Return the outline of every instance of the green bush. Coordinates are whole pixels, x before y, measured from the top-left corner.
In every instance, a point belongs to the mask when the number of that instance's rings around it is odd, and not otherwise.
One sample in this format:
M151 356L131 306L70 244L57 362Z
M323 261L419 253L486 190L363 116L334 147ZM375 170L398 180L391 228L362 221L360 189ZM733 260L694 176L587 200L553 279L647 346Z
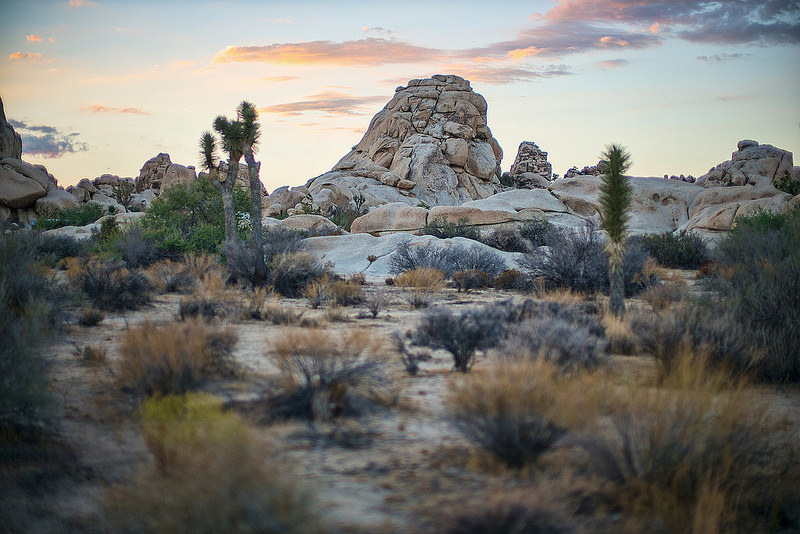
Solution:
M98 219L107 214L101 205L92 203L88 203L76 208L69 208L59 209L48 212L43 212L39 214L40 218L36 221L35 228L38 230L46 230L68 226L84 226L96 222Z
M659 235L647 235L640 238L641 245L652 257L662 265L666 267L681 269L698 269L699 265L709 259L709 253L705 242L698 236L693 234L673 235L670 231Z
M754 368L759 379L771 381L800 381L800 274L800 207L789 213L773 214L762 212L749 217L739 217L729 236L720 245L717 283L729 306L745 329L758 356Z
M164 191L153 203L144 216L141 223L144 230L143 237L153 242L166 255L172 257L188 252L201 252L216 253L225 238L224 219L221 196L208 179L204 177L200 177L189 185L178 184ZM250 201L249 193L239 188L235 188L233 193L237 221L242 222L249 219ZM240 224L240 238L247 238L245 224Z
M35 262L35 249L29 238L34 236L23 233L0 235L0 331L0 436L0 443L48 417L51 400L47 388L47 377L44 362L37 348L43 343L56 325L58 318L57 308L60 293Z
M794 195L800 194L800 180L793 179L789 171L785 171L783 175L773 179L773 183L774 187L781 191Z
M477 229L467 225L468 220L465 217L457 222L450 222L443 218L436 218L431 222L427 223L423 228L421 232L422 235L430 235L442 239L457 237L462 237L475 240L480 240L480 235Z

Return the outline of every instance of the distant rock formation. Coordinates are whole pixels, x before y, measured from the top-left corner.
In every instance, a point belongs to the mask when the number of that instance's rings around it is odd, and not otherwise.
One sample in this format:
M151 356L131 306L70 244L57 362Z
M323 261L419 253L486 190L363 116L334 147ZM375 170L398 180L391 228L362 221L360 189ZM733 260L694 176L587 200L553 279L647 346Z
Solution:
M372 120L362 140L328 172L306 183L311 202L324 212L335 206L342 208L355 205L354 198L364 197L363 206L370 207L392 202L402 202L412 205L457 205L467 201L486 197L502 190L499 180L503 153L487 124L487 105L485 99L473 90L468 81L454 75L436 75L431 78L410 80L406 87L398 87L393 98ZM266 214L284 213L296 207L282 203L295 195L283 195L281 200L275 199L265 205Z
M166 189L178 183L188 184L194 181L197 177L195 167L176 164L171 162L169 154L161 153L144 163L140 170L140 174L135 180L136 192L140 193L147 189L151 189L157 194Z
M696 184L706 187L733 185L737 186L750 185L770 185L773 179L789 172L794 177L800 178L796 173L797 168L793 166L793 157L792 153L767 144L761 144L753 140L741 140L737 146L738 150L732 153L732 159L721 163L714 167L707 173L697 178Z
M21 137L6 120L2 99L0 97L0 159L8 158L17 159L21 159L22 149L22 142Z
M598 165L592 166L585 166L580 170L576 165L567 170L564 175L564 178L571 178L577 176L599 176L602 174L599 170Z
M534 142L529 141L525 141L520 144L515 160L510 169L509 174L516 188L523 189L546 188L552 179L552 166L547 160L547 152L542 151Z

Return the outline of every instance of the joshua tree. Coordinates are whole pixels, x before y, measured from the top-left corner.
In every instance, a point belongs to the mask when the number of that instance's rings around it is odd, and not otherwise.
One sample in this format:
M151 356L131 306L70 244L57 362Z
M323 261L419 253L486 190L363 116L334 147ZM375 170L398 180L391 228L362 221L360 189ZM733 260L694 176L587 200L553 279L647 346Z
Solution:
M200 140L201 154L202 159L201 166L209 173L209 177L212 183L220 192L223 203L223 209L225 221L225 243L233 243L236 237L235 216L235 211L233 199L233 189L235 182L235 174L231 178L230 169L230 165L224 176L220 176L217 166L217 159L216 155L217 141L213 134L209 131L205 131L202 135Z
M253 243L256 250L256 280L263 280L266 275L266 268L263 250L262 223L261 214L262 205L261 198L261 183L259 178L260 164L255 161L254 154L261 133L256 109L250 102L242 101L237 109L238 121L241 125L241 149L248 167L252 206L251 215Z
M612 144L608 146L601 156L602 185L600 192L601 213L603 221L603 227L607 234L609 239L606 249L609 257L610 302L609 306L611 313L617 316L623 315L625 310L624 301L624 277L623 273L627 218L632 195L630 185L624 174L629 168L631 163L631 156L627 149L619 145Z

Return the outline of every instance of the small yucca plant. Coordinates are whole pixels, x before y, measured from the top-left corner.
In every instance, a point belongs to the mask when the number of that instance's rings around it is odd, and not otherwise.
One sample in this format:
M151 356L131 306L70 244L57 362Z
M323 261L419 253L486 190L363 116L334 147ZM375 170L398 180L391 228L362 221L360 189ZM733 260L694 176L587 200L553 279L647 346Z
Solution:
M608 254L609 268L609 288L610 302L609 307L612 314L619 316L624 315L624 265L625 243L627 231L628 209L631 203L632 195L630 184L624 174L629 168L631 164L631 156L627 149L619 145L613 144L608 146L601 156L602 184L600 192L601 214L603 221L603 227L607 234L609 239L606 249Z

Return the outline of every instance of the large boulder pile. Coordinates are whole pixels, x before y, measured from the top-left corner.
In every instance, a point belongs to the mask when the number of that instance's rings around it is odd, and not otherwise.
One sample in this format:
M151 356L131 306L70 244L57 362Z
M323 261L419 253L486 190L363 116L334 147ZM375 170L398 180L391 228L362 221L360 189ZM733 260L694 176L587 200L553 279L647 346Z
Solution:
M421 203L428 205L457 205L467 201L487 197L502 190L499 180L502 151L487 124L487 105L485 99L472 89L469 82L457 76L437 75L431 78L411 80L407 86L397 88L394 97L372 120L362 140L328 172L309 181L306 185L310 202L324 213L334 206L342 208L354 207L356 197L365 208L392 202L401 202L414 206ZM283 195L283 199L271 198L265 206L267 216L285 213L294 208L295 195Z
M794 179L800 179L800 167L793 166L793 157L792 153L767 144L760 144L754 140L741 140L737 146L738 150L732 153L731 160L723 162L710 169L708 173L697 178L696 183L704 187L758 185L770 185L774 179L783 176L787 171Z
M548 187L552 178L552 166L547 160L547 152L542 151L534 142L525 141L520 144L515 160L510 169L509 174L516 188L521 189L525 189L544 188Z
M195 167L176 164L171 162L169 154L161 153L145 162L140 171L140 173L135 182L136 193L140 193L148 189L153 191L157 195L162 191L178 183L189 184L197 178Z

